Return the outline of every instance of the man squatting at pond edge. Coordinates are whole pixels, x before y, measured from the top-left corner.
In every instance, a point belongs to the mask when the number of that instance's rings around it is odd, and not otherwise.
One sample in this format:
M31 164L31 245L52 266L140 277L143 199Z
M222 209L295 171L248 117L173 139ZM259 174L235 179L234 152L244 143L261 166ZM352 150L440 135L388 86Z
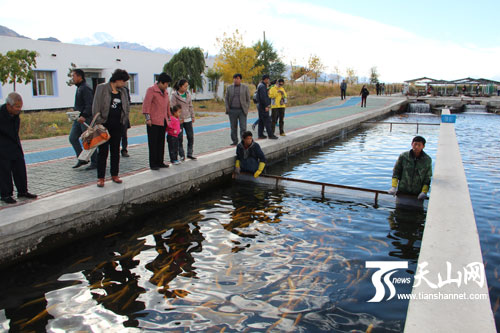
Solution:
M252 173L256 179L262 172L265 166L266 160L265 156L259 144L254 141L253 138L252 132L246 131L242 134L243 138L242 140L237 146L236 151L235 174L233 174L233 178L236 174L240 174L240 171Z
M426 141L422 136L415 136L412 141L412 150L401 153L393 169L392 186L388 193L394 195L397 193L413 195L418 195L418 200L423 200L427 197L427 193L431 182L432 172L432 158L423 151Z

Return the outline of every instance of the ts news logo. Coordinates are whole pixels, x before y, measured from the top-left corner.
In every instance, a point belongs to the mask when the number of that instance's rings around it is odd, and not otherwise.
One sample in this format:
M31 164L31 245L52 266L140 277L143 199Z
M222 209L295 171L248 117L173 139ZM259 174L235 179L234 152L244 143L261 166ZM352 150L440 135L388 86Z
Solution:
M384 283L389 288L390 294L387 300L391 299L395 296L396 292L393 282L400 283L411 283L410 278L400 278L391 280L391 276L399 269L408 269L408 262L400 261L366 261L366 268L378 268L379 270L375 272L372 276L372 282L376 290L375 296L366 302L379 302L383 300L385 295L385 290Z

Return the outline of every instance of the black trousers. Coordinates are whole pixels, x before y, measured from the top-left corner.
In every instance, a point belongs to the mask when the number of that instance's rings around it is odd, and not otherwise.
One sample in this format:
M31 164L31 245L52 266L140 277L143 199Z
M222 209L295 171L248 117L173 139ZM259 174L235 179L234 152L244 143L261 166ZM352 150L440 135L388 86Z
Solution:
M179 152L179 137L168 135L167 138L169 154L170 160L172 163L177 160L178 160ZM179 134L179 136L181 135L183 134Z
M346 91L345 89L341 89L341 100L347 99L346 98Z
M362 106L366 107L367 96L363 96L362 94L361 101L361 107L364 107Z
M127 152L128 142L128 138L127 134L128 128L127 126L122 126L121 141L121 149L122 151Z
M190 122L185 122L181 124L181 132L178 138L179 142L179 156L183 158L187 157L186 156L183 147L183 129L186 133L187 139L187 156L193 156L194 137L194 133L192 121Z
M165 140L165 136L166 122L163 126L155 125L147 126L147 131L149 154L149 162L150 168L159 167L164 163Z
M98 147L98 157L97 174L98 178L105 178L105 174L108 155L109 151L110 159L110 170L111 176L118 176L119 171L120 151L120 145L122 129L121 126L117 127L109 127L108 131L110 135L110 140L103 144Z
M260 108L262 107L258 106L258 114L259 118L258 131L258 137L260 137L264 136L263 132L265 127L265 129L268 134L268 136L272 136L274 135L271 128L271 121L269 113L269 111L265 111L265 108Z
M279 128L280 134L284 134L284 122L285 108L273 108L272 111L272 123L271 127L272 133L274 136L276 125L279 119Z
M24 157L13 160L8 160L0 159L0 192L2 198L9 197L13 195L13 184L12 179L14 181L18 194L23 194L27 192L27 178L26 167Z

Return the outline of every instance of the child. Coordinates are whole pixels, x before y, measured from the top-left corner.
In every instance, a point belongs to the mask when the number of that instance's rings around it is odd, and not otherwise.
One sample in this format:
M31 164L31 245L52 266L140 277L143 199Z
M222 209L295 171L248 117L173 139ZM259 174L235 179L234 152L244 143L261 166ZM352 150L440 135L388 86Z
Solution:
M175 105L172 109L172 116L169 124L167 127L167 139L169 152L170 160L172 164L177 165L181 163L178 159L179 147L179 135L182 135L180 128L180 122L179 120L181 109L180 105Z

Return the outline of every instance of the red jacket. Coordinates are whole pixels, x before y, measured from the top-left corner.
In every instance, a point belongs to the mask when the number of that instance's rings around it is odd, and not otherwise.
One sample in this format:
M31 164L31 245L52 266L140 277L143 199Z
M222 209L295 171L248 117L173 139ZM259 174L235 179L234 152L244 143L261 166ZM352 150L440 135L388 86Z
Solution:
M155 84L148 88L143 102L142 113L145 114L149 114L153 125L163 126L166 120L168 126L170 115L170 105L169 96L167 91L162 92L158 86L159 85Z

